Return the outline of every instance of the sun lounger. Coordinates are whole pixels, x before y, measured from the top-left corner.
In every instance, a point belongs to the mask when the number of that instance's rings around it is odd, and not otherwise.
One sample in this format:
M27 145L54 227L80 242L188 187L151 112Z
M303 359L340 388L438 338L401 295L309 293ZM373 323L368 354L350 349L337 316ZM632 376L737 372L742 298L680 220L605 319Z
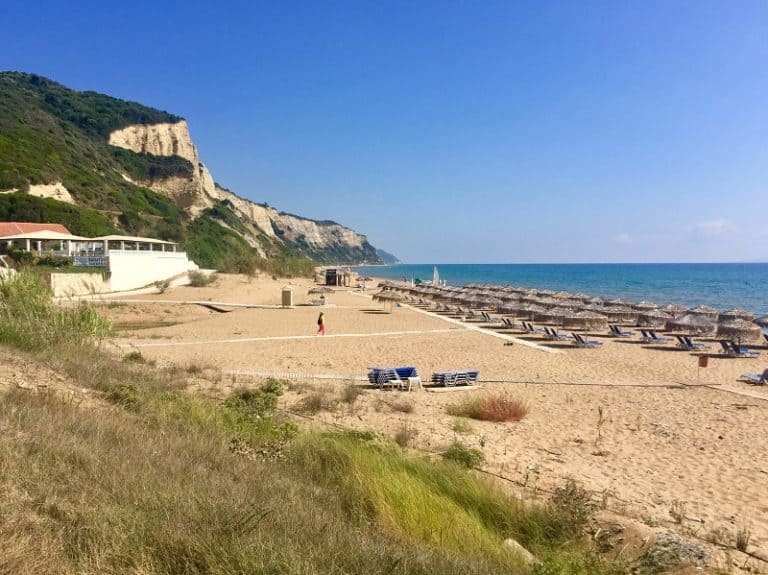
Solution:
M612 336L619 337L630 337L635 333L630 330L623 330L617 325L610 325L609 328Z
M536 327L530 322L522 322L523 327L526 332L530 334L536 334L534 335L542 334L546 333L544 329Z
M671 338L664 336L658 336L655 330L648 330L648 333L651 338L651 341L657 343L666 343L672 340L671 339Z
M472 385L478 383L479 371L475 370L470 370L466 371L458 371L436 372L432 374L431 380L434 385L442 385L446 387L453 387L457 385Z
M396 387L410 391L413 384L421 385L421 379L415 367L380 368L374 367L368 374L368 379L370 383L383 389L385 386Z
M697 342L692 341L690 337L686 336L679 335L675 336L678 340L677 347L684 350L689 351L696 351L706 349L710 347L703 343Z
M506 317L502 317L501 320L505 328L515 328L515 330L518 326L512 321L512 319Z
M763 373L753 374L741 374L740 379L748 382L759 385L764 385L768 384L768 377L764 371Z
M554 340L564 340L571 339L567 335L559 332L553 328L549 328L545 327L544 330L545 330L547 339Z
M502 318L496 317L491 316L488 312L481 312L481 314L484 320L488 323L493 324L502 323Z
M603 343L597 340L586 339L582 335L572 332L572 335L575 341L574 346L582 348L593 348L597 347Z
M759 352L751 350L745 347L743 347L731 340L720 340L719 342L725 355L729 357L758 357Z

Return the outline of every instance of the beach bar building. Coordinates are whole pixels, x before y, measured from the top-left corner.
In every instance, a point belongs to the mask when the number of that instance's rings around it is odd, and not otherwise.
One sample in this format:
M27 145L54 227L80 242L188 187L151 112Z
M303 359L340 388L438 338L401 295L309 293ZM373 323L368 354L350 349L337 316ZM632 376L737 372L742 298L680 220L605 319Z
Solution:
M149 285L156 281L168 279L198 268L196 264L188 258L185 252L179 251L176 243L152 238L116 235L110 235L91 238L73 235L63 226L56 224L33 224L10 222L1 222L0 227L0 253L6 253L13 248L35 252L40 255L49 255L70 258L73 266L84 266L103 269L93 274L101 279L83 277L89 274L76 274L81 283L86 282L89 292L125 291ZM52 274L51 282L54 292L61 291L57 289L57 281L67 284L69 293L77 292L77 286L70 285L73 278L62 279L53 277L74 274Z

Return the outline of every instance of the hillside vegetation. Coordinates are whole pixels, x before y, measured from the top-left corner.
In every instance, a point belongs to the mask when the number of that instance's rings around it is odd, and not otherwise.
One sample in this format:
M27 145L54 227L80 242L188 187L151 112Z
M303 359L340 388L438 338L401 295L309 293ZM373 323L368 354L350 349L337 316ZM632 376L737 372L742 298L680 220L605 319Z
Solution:
M4 541L0 572L76 574L114 573L211 574L268 573L304 574L391 573L598 575L619 572L590 551L582 535L586 517L561 502L525 503L510 496L457 465L414 456L373 432L303 430L276 410L282 386L273 380L262 389L241 390L222 402L186 392L186 379L200 370L153 367L132 356L119 363L92 344L106 332L90 307L48 308L36 314L21 302L34 300L41 311L49 293L33 277L21 274L0 290L0 326L0 343L34 351L35 355L20 359L0 348L4 360L55 372L46 391L0 388L0 450L3 472L0 477L0 537ZM537 566L527 565L502 542L512 536L542 560ZM51 323L62 325L56 339L38 340L33 330L45 331ZM66 381L72 381L75 395L67 391ZM62 351L62 341L75 341Z
M0 217L22 221L63 223L75 234L93 236L117 232L132 235L144 235L181 243L203 267L225 268L229 261L251 260L250 267L268 262L275 269L304 269L310 259L320 262L354 261L362 257L375 259L375 252L369 244L359 253L339 245L317 250L300 240L295 242L283 238L278 242L264 238L270 247L263 259L252 247L261 234L252 229L246 230L242 221L227 206L215 207L195 219L167 196L145 187L172 177L190 179L198 167L178 156L164 157L138 153L108 145L109 135L114 130L136 124L174 123L182 120L179 116L93 92L77 92L38 75L13 72L0 73L0 191L19 190L18 194L0 194ZM70 191L77 206L26 196L29 186L60 182Z

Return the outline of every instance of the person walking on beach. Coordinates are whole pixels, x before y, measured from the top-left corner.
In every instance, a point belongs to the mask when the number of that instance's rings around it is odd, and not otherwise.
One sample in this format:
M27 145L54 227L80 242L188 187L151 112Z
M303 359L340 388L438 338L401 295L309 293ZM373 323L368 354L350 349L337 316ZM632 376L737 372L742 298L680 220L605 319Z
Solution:
M325 326L324 313L320 312L317 322L318 327L317 334L318 335L325 335Z

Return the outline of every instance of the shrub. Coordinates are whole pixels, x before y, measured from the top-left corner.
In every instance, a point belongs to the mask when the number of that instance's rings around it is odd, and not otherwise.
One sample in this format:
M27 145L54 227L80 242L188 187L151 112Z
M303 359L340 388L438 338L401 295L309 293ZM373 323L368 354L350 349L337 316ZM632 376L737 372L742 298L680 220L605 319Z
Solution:
M171 283L169 279L164 279L166 280L161 280L155 281L153 285L155 286L159 293L164 293L170 287L170 283Z
M138 351L133 351L123 356L122 361L126 363L145 363L145 359L142 354Z
M237 392L231 397L224 402L224 406L251 416L262 417L272 414L277 406L277 395L259 390L253 390L245 389Z
M459 442L454 442L447 450L442 453L442 457L446 460L451 461L467 468L473 468L478 466L485 461L484 455L478 450L470 448Z
M297 411L305 413L315 414L321 411L328 411L333 410L337 403L325 393L319 392L313 392L304 397L296 406Z
M452 428L456 433L465 434L470 433L474 431L473 427L467 419L462 417L458 417L453 420Z
M276 396L279 396L283 394L287 386L287 381L274 378L268 378L264 384L261 389L266 393L272 394Z
M386 403L393 411L410 414L414 412L415 408L414 402L408 399L405 398Z
M468 399L460 403L448 405L446 409L451 416L466 417L479 420L498 422L519 421L528 413L527 403L505 394L496 394L482 397Z
M591 518L598 506L593 500L593 496L592 492L579 486L573 479L569 479L564 486L559 487L554 490L551 500L555 510L560 514L563 528L574 535L578 534L586 523Z
M217 273L207 273L197 270L192 271L188 272L189 286L194 287L203 287L213 283L217 280Z

